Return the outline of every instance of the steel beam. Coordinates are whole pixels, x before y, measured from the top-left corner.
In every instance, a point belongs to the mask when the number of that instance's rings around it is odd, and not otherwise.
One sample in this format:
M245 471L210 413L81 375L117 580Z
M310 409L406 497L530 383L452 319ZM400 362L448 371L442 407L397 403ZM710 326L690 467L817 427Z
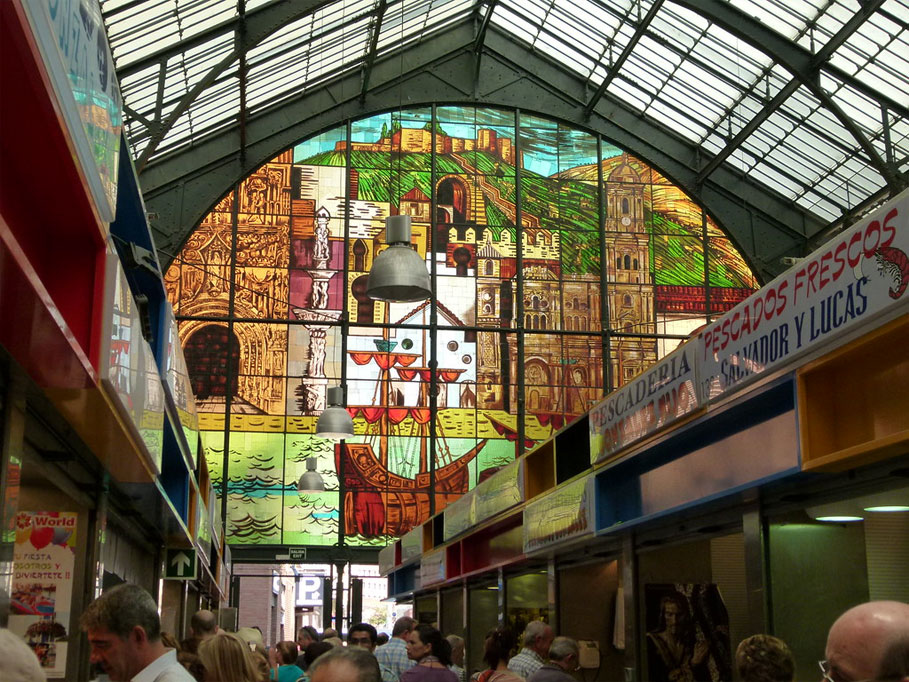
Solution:
M662 6L664 0L655 0L645 16L638 25L634 33L618 58L610 67L606 76L584 109L584 117L588 118L614 78L618 74L625 62L640 40L648 30L650 24Z
M697 179L699 184L725 161L743 142L752 133L798 89L799 84L804 85L825 106L853 137L868 158L869 162L886 180L892 191L899 191L906 180L900 180L898 172L883 160L856 124L820 87L817 81L818 74L826 62L841 45L883 4L884 0L868 0L815 55L798 55L789 48L778 54L780 39L779 35L770 45L766 41L768 29L727 3L714 0L681 0L680 4L700 13L726 30L779 60L795 76L700 172ZM788 41L784 43L790 48L796 44Z
M140 175L148 210L160 216L151 224L165 265L203 216L238 179L299 140L341 123L344 119L401 107L401 91L409 94L404 106L418 106L436 101L514 107L542 113L595 131L657 168L691 194L727 230L759 278L766 280L780 271L779 255L802 254L805 241L824 226L808 213L723 166L697 193L695 189L699 152L697 146L652 123L607 94L588 121L584 121L585 85L582 78L527 50L493 26L489 26L480 92L473 96L473 70L475 31L472 21L467 21L406 51L404 58L405 72L402 77L400 55L376 61L368 97L360 102L359 74L353 73L262 114L251 116L247 125L247 163L239 162L234 135L228 131L199 141L192 149L157 160Z
M371 34L364 64L362 68L362 82L360 96L361 100L365 100L369 87L371 72L376 59L377 45L383 21L385 11L387 7L387 0L378 0L377 6L371 28Z

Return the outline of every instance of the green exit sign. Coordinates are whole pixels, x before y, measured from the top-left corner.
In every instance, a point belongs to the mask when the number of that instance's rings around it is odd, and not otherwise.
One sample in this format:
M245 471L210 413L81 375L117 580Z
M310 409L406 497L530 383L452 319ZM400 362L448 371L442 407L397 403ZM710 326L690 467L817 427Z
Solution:
M196 579L196 550L192 548L167 548L165 562L165 579L188 580Z

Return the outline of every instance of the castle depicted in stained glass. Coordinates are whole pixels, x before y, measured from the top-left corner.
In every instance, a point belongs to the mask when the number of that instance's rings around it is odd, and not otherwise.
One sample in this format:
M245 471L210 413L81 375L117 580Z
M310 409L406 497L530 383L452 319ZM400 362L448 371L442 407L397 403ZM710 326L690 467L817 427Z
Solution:
M344 500L336 502L349 534L369 538L402 533L427 517L433 495L436 511L471 488L487 473L589 409L611 387L619 387L677 345L679 338L704 322L707 309L716 315L743 299L757 286L738 252L687 196L644 163L620 150L571 156L573 166L560 160L557 173L543 173L536 157L542 144L515 144L514 127L477 125L470 136L447 135L440 124L408 127L388 115L371 141L336 135L304 156L290 148L252 173L199 224L165 278L171 299L177 303L181 335L204 427L232 429L231 449L239 459L229 485L233 523L259 537L310 542L338 519L324 499L322 511L305 510L287 489L305 457L327 452L306 435L325 406L325 389L346 375L348 409L354 414L358 434L348 445ZM385 217L403 213L413 218L413 245L435 275L433 304L389 304L368 298L365 284L374 259L384 247ZM255 432L285 436L244 464L246 443L271 441ZM280 489L284 511L265 516L274 489ZM225 398L236 417L227 425L213 417L224 413ZM430 385L435 370L436 414L430 414ZM283 457L284 479L266 472ZM324 461L329 476L338 464L337 453ZM263 491L256 506L249 506L253 489ZM426 471L435 462L434 483Z

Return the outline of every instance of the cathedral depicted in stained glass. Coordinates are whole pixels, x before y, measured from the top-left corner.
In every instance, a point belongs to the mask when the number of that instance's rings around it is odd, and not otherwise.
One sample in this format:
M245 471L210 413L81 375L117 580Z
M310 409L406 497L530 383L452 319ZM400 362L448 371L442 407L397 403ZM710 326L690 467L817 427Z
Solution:
M228 541L235 543L333 544L342 531L348 544L380 544L413 528L524 451L588 410L605 392L623 384L666 353L719 306L730 307L754 289L754 278L729 240L695 203L648 165L587 132L509 110L438 107L438 121L430 109L378 114L304 141L262 165L235 186L193 232L165 276L199 407L202 438L213 480L226 489ZM388 303L371 299L365 292L369 269L385 245L385 218L398 213L413 218L412 245L433 275L434 298L426 303ZM329 386L343 384L356 431L343 450L313 435ZM315 458L327 490L305 495L295 487L307 460Z

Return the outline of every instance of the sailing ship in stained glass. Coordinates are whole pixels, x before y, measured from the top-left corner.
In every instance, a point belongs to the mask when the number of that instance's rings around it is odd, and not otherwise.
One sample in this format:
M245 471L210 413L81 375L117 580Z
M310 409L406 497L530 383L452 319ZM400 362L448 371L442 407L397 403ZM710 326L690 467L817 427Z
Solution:
M341 527L347 544L376 544L406 532L584 412L608 390L621 385L674 348L690 332L749 295L758 285L737 249L701 208L651 166L604 140L545 118L497 109L438 106L435 120L430 109L377 114L303 141L250 174L202 222L166 274L205 428L220 472L224 440L229 441L228 471L219 480L229 499L230 542L319 544L334 542ZM397 213L412 216L414 246L433 275L434 299L420 304L383 303L366 296L366 280L373 261L384 246L384 218ZM315 421L325 406L325 389L344 382L356 435L341 448L313 437ZM295 484L306 457L314 456L330 487L325 493L297 496ZM264 451L248 434L269 433L268 463L261 462Z

